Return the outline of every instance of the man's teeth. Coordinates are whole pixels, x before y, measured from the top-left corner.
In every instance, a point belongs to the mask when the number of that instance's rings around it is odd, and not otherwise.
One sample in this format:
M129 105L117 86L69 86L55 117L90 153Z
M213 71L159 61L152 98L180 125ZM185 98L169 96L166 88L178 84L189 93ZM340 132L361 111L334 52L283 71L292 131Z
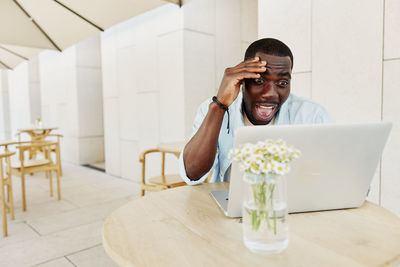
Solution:
M275 107L273 106L260 106L262 105L258 106L263 109L272 109Z

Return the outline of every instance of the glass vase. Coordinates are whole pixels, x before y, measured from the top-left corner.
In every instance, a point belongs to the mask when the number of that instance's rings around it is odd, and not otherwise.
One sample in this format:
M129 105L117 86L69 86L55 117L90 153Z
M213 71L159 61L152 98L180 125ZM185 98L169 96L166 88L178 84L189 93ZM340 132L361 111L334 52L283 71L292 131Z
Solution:
M245 173L244 178L244 185L245 187L242 213L243 217L243 237L245 245L253 252L260 254L269 254L278 253L284 250L288 245L289 237L288 218L286 184L286 180L285 176L278 175L274 174L260 175Z

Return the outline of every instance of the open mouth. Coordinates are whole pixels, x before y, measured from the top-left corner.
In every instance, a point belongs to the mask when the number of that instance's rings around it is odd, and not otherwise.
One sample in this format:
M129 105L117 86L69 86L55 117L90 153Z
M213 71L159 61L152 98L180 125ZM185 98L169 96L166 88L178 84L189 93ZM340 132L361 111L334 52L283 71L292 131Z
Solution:
M263 121L267 121L272 119L274 114L278 107L278 105L277 104L265 103L258 103L260 104L256 104L255 107L256 117Z

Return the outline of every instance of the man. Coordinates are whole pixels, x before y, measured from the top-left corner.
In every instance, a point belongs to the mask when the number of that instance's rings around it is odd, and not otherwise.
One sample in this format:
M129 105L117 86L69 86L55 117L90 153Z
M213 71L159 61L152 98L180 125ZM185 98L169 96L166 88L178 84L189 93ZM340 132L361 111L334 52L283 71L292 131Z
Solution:
M183 179L190 185L202 183L207 177L210 171L214 172L210 182L228 181L230 169L232 160L228 156L229 152L233 147L234 135L237 128L246 125L262 125L305 124L326 123L331 121L329 114L323 107L309 100L303 99L290 94L290 84L293 65L293 56L290 50L285 44L278 40L270 38L254 41L247 49L245 53L245 60L236 66L225 70L217 96L202 103L198 110L194 123L194 131L192 137L185 147L180 159L180 172ZM242 93L240 89L242 85Z

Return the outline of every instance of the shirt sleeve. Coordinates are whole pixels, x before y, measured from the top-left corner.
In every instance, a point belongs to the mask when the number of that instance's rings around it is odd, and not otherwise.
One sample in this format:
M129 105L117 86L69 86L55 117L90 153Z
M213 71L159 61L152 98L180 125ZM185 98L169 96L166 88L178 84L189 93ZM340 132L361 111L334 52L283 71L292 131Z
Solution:
M179 162L179 168L180 174L183 180L189 185L194 185L203 183L207 178L211 171L215 170L217 165L218 165L218 157L215 157L215 159L213 165L209 171L203 176L198 180L194 181L192 180L188 177L187 176L184 159L183 160L184 149L180 155ZM193 125L193 131L191 137L191 138L196 134L204 119L208 111L209 104L210 104L212 100L211 99L207 99L206 101L202 103L198 109Z

